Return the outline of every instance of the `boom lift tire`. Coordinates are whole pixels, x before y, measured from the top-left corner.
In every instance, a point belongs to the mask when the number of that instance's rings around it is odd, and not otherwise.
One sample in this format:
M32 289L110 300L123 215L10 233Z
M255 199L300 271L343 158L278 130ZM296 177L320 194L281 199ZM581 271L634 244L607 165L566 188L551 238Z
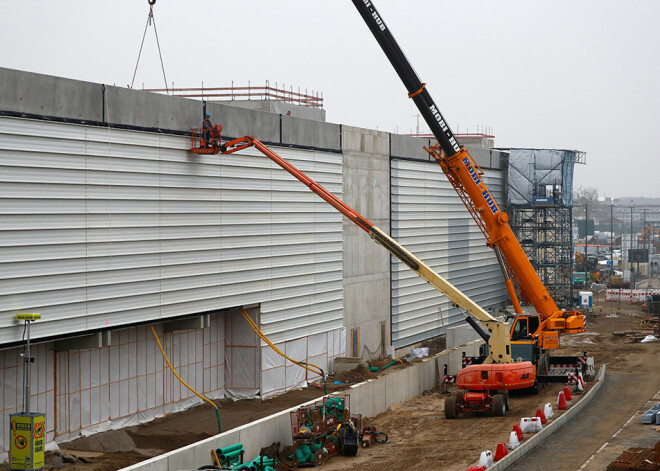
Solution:
M505 397L501 394L497 394L493 396L493 399L491 413L493 417L501 417L505 416L506 410Z
M510 402L509 391L507 390L500 390L502 391L498 391L497 394L501 394L504 398L506 411L508 412L510 409Z
M455 404L462 404L465 402L464 399L464 393L462 392L457 392L454 394L455 400Z
M531 386L528 390L531 394L538 395L540 392L542 388L542 383L541 383L537 380L536 379L532 387Z
M444 405L445 409L445 418L450 420L457 419L456 404L456 396L450 396L445 399ZM461 399L462 401L462 394Z

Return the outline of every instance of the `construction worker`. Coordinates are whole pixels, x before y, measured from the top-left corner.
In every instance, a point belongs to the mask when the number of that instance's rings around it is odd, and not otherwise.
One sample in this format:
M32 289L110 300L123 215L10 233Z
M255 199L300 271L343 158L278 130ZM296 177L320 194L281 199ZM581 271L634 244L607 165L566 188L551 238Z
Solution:
M213 125L210 119L211 116L210 113L206 113L204 118L202 124L204 143L204 148L208 148L212 147L212 134L211 130Z

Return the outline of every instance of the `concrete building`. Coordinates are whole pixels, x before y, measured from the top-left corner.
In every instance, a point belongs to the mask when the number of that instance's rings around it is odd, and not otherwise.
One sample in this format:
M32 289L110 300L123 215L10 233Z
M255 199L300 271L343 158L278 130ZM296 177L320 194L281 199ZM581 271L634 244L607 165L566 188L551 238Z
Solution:
M276 345L294 359L314 363L331 372L333 359L340 355L377 356L442 333L449 327L463 323L463 315L351 223L252 148L230 156L201 156L188 153L190 128L199 126L203 103L198 101L0 68L0 409L0 454L8 449L8 413L22 410L21 377L22 325L14 319L19 312L40 312L43 317L32 328L36 359L32 377L31 410L47 413L47 441L65 441L79 435L140 422L200 402L169 371L152 333L152 326L178 373L198 391L212 398L266 396L303 385L315 377L280 357L258 339L240 313L244 310ZM209 102L208 109L227 137L254 135L400 241L486 308L500 308L507 298L496 259L436 163L420 148L425 140L308 119ZM496 199L504 201L499 151L475 148L475 156Z

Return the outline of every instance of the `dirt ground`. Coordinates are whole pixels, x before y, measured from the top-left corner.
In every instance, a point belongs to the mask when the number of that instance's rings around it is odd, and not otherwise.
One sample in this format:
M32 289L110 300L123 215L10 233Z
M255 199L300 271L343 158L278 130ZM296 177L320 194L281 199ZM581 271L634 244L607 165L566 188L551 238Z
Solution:
M354 458L335 457L322 465L324 470L358 470L383 468L390 471L416 469L463 470L476 463L481 451L495 448L498 442L507 441L513 425L523 416L531 416L547 402L555 403L557 392L564 386L552 385L543 389L539 395L512 395L511 410L504 418L493 418L484 413L463 414L457 421L444 419L444 395L434 391L394 406L365 423L389 434L388 443L361 450ZM120 430L104 432L61 445L65 458L64 467L69 471L113 471L156 455L200 440L217 433L217 423L213 409L206 404L144 424ZM562 353L575 354L586 351L595 358L596 368L603 364L608 365L608 374L628 375L619 385L630 402L638 401L646 393L644 375L634 373L656 372L660 362L660 343L632 343L624 336L613 336L611 332L620 332L642 327L642 313L639 306L622 303L606 303L596 296L594 313L588 316L588 333L562 337ZM324 390L318 385L263 401L259 400L234 402L227 400L219 402L224 431L321 396ZM329 390L344 389L349 384L373 377L373 373L363 369L329 380ZM610 412L611 421L603 421L602 427L620 427L629 414L617 425L619 418L615 407ZM48 465L59 468L59 454L48 457ZM586 453L603 443L596 440L584 449ZM577 467L555 467L550 469L577 469ZM406 365L395 365L390 368L402 368ZM331 384L338 379L344 384Z

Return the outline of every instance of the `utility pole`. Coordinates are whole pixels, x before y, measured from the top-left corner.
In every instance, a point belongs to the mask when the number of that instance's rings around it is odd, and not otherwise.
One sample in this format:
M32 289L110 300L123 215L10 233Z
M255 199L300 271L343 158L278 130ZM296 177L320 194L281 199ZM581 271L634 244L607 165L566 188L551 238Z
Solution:
M630 256L632 251L633 245L633 206L631 206L630 209L631 214L630 219L630 248L628 253L628 257L631 269L633 268L633 264ZM633 277L631 273L631 282ZM636 286L632 286L633 290Z
M613 224L613 203L610 206L610 220L611 224L610 231L610 272L609 276L611 280L614 273L613 248L614 237ZM613 299L611 299L611 308L613 308ZM611 281L610 286L611 288Z
M587 285L590 286L590 276L588 268L589 263L588 262L588 225L589 227L588 220L588 205L585 205L585 253L584 251L585 256L584 260L585 266L585 289L588 289Z

